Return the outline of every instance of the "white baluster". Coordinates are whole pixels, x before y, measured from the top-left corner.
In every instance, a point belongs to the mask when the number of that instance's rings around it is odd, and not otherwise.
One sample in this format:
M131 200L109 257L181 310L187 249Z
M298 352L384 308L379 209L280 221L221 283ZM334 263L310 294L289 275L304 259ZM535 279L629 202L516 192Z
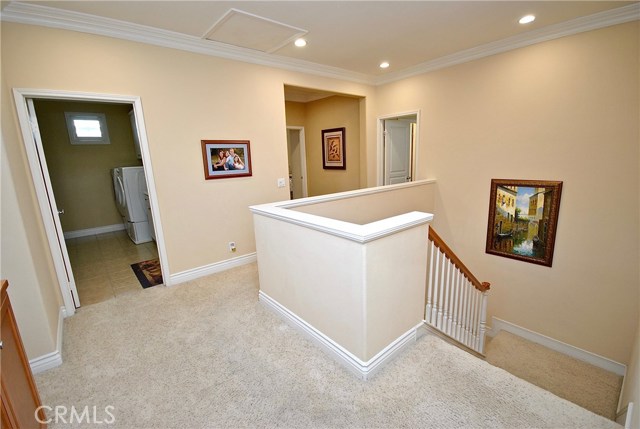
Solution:
M478 291L467 276L434 241L430 240L427 250L428 274L426 289L425 322L457 341L474 350L483 353L486 333L486 317L488 293Z
M466 342L467 336L468 312L470 300L469 297L468 281L467 281L466 276L463 280L463 285L464 299L463 306L462 319L460 340L463 344Z
M444 318L442 328L445 334L449 335L449 323L451 319L451 313L450 309L451 299L451 261L445 257L446 268L444 280L444 312L443 314Z
M450 334L453 338L456 338L457 322L457 315L458 307L457 303L458 299L458 294L457 289L459 274L459 270L454 266L453 272L452 293L451 321Z
M437 327L442 330L443 323L444 297L444 284L446 265L446 261L447 259L445 254L441 252L441 259L442 263L440 268L439 289L439 303L438 314Z
M468 345L470 348L474 349L475 345L476 335L477 317L478 297L477 291L474 286L470 282L470 286L472 289L472 297L473 295L471 314L470 337Z
M438 290L438 285L439 265L440 253L438 248L434 249L435 255L435 272L433 280L433 294L432 311L431 326L437 326L438 302L439 297Z
M482 302L481 307L480 319L479 340L478 352L482 354L484 353L484 348L486 328L486 317L488 298L488 294L486 291L482 293L481 298Z
M428 250L430 253L428 261L429 261L429 270L427 282L427 302L425 312L425 320L429 325L431 322L431 314L433 294L433 283L432 279L434 268L433 266L434 262L434 249L435 245L433 241L430 241L430 245L428 246Z

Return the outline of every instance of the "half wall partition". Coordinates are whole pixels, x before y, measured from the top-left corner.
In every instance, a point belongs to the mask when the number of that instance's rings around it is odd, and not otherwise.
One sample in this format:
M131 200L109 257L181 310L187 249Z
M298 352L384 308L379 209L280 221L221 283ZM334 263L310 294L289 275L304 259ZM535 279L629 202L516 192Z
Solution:
M250 207L254 215L261 301L324 348L361 378L366 379L388 359L416 338L418 329L424 321L428 224L432 219L435 182L421 181Z

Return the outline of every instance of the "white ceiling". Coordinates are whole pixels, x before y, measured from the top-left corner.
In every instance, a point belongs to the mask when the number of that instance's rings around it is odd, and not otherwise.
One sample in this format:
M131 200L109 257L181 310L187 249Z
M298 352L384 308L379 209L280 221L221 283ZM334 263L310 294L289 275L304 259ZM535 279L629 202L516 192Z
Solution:
M161 30L207 43L214 43L203 38L231 8L306 31L307 47L297 48L290 42L272 52L259 52L262 63L269 61L313 65L352 74L355 80L378 82L392 76L466 52L494 46L504 41L524 40L531 35L534 39L550 29L574 26L591 16L610 15L613 9L624 8L627 16L631 7L632 19L640 14L637 2L595 1L252 1L36 1L3 3L3 20L29 22L18 19L15 10L34 5L93 15ZM534 14L538 17L532 24L518 25L518 19L525 14ZM75 21L87 20L95 24L94 18L75 14ZM377 67L382 60L390 62L391 68L384 70ZM225 38L224 45L233 49L234 41ZM119 26L117 21L105 21L107 25ZM252 54L246 48L240 48L239 53ZM246 31L252 32L250 25Z

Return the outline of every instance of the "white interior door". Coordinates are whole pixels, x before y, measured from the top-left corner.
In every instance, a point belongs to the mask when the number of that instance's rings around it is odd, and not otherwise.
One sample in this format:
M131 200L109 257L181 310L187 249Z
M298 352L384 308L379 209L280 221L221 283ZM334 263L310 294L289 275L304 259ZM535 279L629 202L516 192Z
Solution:
M57 246L59 251L52 251L55 266L59 281L62 287L68 290L68 294L63 293L63 297L65 301L65 307L74 309L80 307L80 302L62 229L60 219L60 214L64 212L58 209L55 199L48 169L44 153L41 136L34 106L32 98L26 99L30 125L35 144L36 155L39 165L38 170L42 177L44 184L44 196L49 203L46 207L41 206L41 210L45 224L52 222L52 227L46 227L46 232L52 236L48 238L51 245ZM36 174L34 170L32 167L32 174Z
M303 128L297 127L287 127L287 137L288 157L291 199L295 199L307 197L306 160L304 138L304 132Z
M384 184L388 185L407 182L412 180L411 173L412 132L411 122L402 120L389 119L384 121L384 155L385 159L384 166Z

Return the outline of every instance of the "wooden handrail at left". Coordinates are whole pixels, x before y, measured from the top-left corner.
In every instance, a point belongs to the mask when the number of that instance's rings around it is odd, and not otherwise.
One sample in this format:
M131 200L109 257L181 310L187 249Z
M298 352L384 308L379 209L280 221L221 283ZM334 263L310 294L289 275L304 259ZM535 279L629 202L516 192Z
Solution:
M477 290L484 292L490 289L490 283L486 282L480 282L462 262L460 259L442 239L430 225L428 234L428 238L433 242L435 246L439 248L448 259L467 277Z

